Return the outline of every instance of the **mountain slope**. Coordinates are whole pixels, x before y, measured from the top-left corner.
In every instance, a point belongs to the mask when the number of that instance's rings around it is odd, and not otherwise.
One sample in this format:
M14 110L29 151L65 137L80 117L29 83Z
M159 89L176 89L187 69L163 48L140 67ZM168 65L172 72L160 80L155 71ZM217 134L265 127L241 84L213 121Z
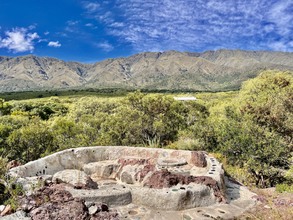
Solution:
M172 51L162 52L146 52L123 58L110 59L92 64L84 64L76 62L66 62L53 58L31 56L33 55L12 58L10 57L0 57L0 92L49 89L72 88L131 88L164 89L217 90L234 89L240 87L241 83L249 78L254 77L262 70L269 69L293 70L293 53L260 51L222 50L216 51L208 51L201 53L193 53Z

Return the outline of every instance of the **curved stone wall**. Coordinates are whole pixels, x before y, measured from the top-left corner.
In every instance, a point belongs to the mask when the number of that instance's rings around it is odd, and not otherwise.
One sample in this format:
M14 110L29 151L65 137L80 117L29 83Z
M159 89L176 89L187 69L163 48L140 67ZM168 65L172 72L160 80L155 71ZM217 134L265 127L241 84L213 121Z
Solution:
M119 188L121 185L126 187L125 192L129 189L131 193L131 197L124 193L123 202L118 204L125 205L131 202L136 204L148 206L155 209L175 210L179 210L214 204L220 202L225 202L225 193L224 172L220 163L214 158L210 157L204 152L150 148L118 146L97 146L93 147L76 148L65 150L15 168L10 169L10 175L22 179L29 179L38 176L44 176L53 175L58 172L69 169L73 169L83 171L99 184L99 182L108 179L114 180ZM85 197L98 200L102 198L107 201L107 196L96 190L98 196ZM115 198L119 200L119 195L115 196L112 192L115 187L111 186L111 198ZM78 196L81 191L75 190L70 191Z

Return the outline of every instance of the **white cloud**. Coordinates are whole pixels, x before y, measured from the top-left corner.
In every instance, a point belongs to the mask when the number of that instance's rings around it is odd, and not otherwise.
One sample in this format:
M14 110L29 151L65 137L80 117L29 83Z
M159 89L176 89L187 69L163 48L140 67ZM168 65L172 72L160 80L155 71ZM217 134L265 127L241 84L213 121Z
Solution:
M28 26L27 30L28 28L28 30L32 30L36 28L38 26L35 24Z
M69 20L66 22L67 26L65 27L65 31L75 33L73 32L77 33L81 30L79 30L79 25L80 21L76 20Z
M87 23L83 26L93 29L97 29L99 28L92 23Z
M6 31L5 33L6 37L2 39L0 39L0 48L5 48L13 52L13 53L24 52L28 51L32 52L34 49L35 40L39 38L39 36L36 32L32 33L28 32L30 30L26 28L15 28L10 31Z
M118 12L110 10L107 2L99 1L99 6L89 9L92 2L87 2L88 6L84 7L90 15L106 27L108 34L117 37L122 41L131 44L135 51L146 51L156 47L160 50L168 50L172 49L183 50L198 50L210 48L223 48L270 49L270 43L283 37L287 42L293 34L293 15L292 10L293 4L292 0L281 0L277 1L273 0L224 0L226 1L212 0L183 1L181 0L113 0L115 8Z
M100 4L96 2L83 2L83 6L87 11L88 13L92 13L96 11L97 11L97 10L100 6Z
M50 41L48 44L49 47L55 47L56 48L61 47L61 43L58 42L60 41L57 41L53 42L55 41Z
M76 25L80 22L78 21L74 20L76 21L70 20L66 22L68 24L66 25L72 26Z
M283 35L283 34L287 34L291 32L292 32L293 26L293 12L289 9L293 7L293 3L292 0L284 0L282 1L277 1L268 12L268 20L272 22L276 25L278 32Z
M97 45L95 46L101 49L106 52L109 52L113 50L114 49L113 45L106 41L98 43L94 44Z
M269 44L269 46L272 50L276 51L280 51L291 52L293 51L293 41L287 42L283 40L279 40L281 41L276 41Z

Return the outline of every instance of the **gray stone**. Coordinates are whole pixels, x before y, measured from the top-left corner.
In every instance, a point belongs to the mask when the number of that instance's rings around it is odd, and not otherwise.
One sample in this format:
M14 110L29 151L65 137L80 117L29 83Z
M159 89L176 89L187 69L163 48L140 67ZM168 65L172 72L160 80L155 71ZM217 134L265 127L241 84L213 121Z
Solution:
M19 184L21 184L23 189L24 190L26 195L31 195L33 191L43 186L46 181L51 181L52 177L51 175L44 175L42 176L36 176L32 177L18 178L16 182Z
M88 208L88 210L90 215L91 215L95 214L98 210L98 207L95 205L91 206Z
M123 183L132 184L134 183L132 176L129 172L125 171L121 174L120 179Z
M91 178L84 172L79 170L68 169L66 170L60 171L53 175L53 177L52 181L55 183L66 183L70 184L79 188L88 188L86 187L93 188L97 188L97 183L95 186L95 184Z
M91 201L85 201L85 206L88 208L95 205L95 203Z
M88 205L92 202L93 203L104 203L110 206L114 206L125 205L129 204L132 202L132 198L130 189L122 186L120 185L116 185L112 186L102 187L99 189L86 190L82 189L75 189L68 187L65 189L75 198L79 198L84 200Z
M5 209L5 205L0 205L0 213Z
M101 178L109 178L114 177L118 168L119 168L119 163L118 165L117 161L98 161L100 162L96 162L85 164L83 167L84 172L89 175L94 175Z
M18 211L14 213L0 218L2 219L0 220L31 220L31 218L27 216L25 212L22 211Z

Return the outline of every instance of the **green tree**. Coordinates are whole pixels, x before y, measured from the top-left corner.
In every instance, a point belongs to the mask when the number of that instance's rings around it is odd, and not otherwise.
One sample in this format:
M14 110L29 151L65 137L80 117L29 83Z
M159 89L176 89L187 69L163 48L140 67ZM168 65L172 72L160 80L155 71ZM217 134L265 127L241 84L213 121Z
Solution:
M289 160L292 149L292 131L293 127L292 120L292 96L293 92L292 81L292 76L286 73L266 72L257 77L245 83L238 96L233 103L227 104L222 104L219 109L216 106L212 111L217 112L223 112L217 115L213 113L214 129L216 133L219 151L223 153L228 159L231 164L236 164L247 169L255 178L256 184L263 187L272 186L283 181L285 172L289 167Z
M9 114L11 109L11 105L7 102L5 102L5 100L1 98L0 99L0 116Z
M63 117L57 117L50 121L50 126L49 126L53 136L54 136L54 145L55 149L61 150L69 148L79 147L83 146L87 146L89 145L88 138L84 129L84 127L79 124L75 123L73 120Z
M15 130L10 134L7 140L8 147L7 151L8 155L7 155L9 159L15 159L24 162L28 162L39 158L47 152L51 152L55 150L53 133L49 130L45 123L44 123L36 119L28 125Z
M239 95L240 102L240 110L243 114L251 116L253 121L257 124L279 134L288 145L289 149L293 151L293 77L289 73L270 71L262 73L258 78L247 81L244 85Z
M187 107L180 102L176 101L171 97L164 95L148 95L138 92L129 94L122 102L122 105L114 110L107 118L101 126L101 142L106 144L111 142L117 145L123 144L126 145L130 144L143 145L155 142L159 145L165 145L177 139L178 132L181 128L186 127L186 116L188 112Z

